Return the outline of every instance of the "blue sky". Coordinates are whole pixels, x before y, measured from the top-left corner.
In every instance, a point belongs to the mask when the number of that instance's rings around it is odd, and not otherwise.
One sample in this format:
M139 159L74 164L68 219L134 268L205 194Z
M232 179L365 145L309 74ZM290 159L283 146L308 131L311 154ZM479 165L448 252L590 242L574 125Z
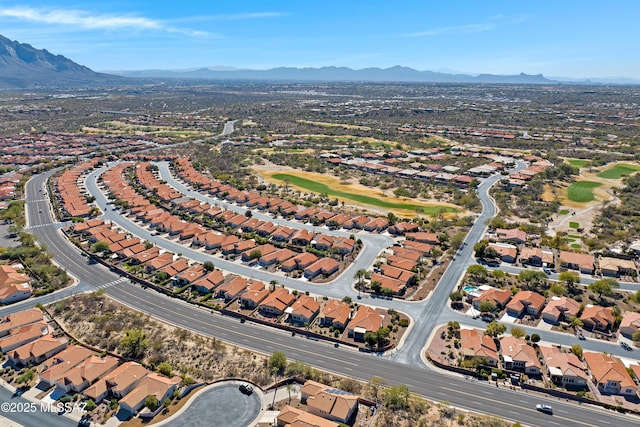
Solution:
M640 1L548 0L511 1L471 0L418 0L414 1L344 0L255 1L203 0L190 1L140 0L65 0L13 1L0 0L0 35L68 57L95 70L183 69L222 65L243 68L263 69L281 66L303 67L344 66L354 68L404 66L425 70L504 74L527 73L578 78L620 76L640 79L640 33L636 30L640 13Z

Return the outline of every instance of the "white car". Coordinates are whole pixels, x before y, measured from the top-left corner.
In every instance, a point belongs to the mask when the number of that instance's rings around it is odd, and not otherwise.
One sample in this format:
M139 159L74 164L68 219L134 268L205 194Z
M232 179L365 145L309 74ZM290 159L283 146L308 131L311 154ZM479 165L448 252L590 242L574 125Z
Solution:
M553 410L551 406L544 404L537 404L536 406L536 410L538 410L538 411L552 415L553 414Z

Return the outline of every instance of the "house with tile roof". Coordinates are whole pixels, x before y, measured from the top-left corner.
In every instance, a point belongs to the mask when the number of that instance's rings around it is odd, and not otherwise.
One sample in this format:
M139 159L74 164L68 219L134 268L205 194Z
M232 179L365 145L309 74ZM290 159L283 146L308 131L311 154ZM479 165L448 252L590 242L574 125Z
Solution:
M577 316L580 309L580 304L572 298L553 296L542 311L541 316L544 321L551 324L559 324L559 322L564 321L568 322L572 316Z
M601 393L635 396L638 391L638 386L629 374L624 364L618 359L602 353L584 352L583 357L588 367L591 379Z
M7 355L10 361L16 365L29 366L27 365L38 364L67 348L67 339L63 337L54 337L51 335L46 335L42 337L21 346L8 353Z
M357 341L364 341L364 337L367 332L376 332L383 327L384 321L384 315L381 314L372 307L361 305L349 323L347 329L348 337L352 338Z
M349 320L351 313L351 309L350 305L342 301L335 299L329 299L322 309L320 316L320 324L323 326L332 326L337 329L343 330Z
M310 413L327 419L345 424L351 424L357 413L358 405L358 396L354 394L330 387L324 384L315 381L307 380L300 390L302 403L307 405L308 411Z
M322 274L328 276L338 271L339 269L339 262L332 258L326 257L319 259L304 269L304 276L310 279L312 279Z
M117 399L121 398L131 391L149 372L149 371L140 364L136 362L128 361L118 367L84 390L83 394L87 399L91 399L98 403L108 396L112 396Z
M539 346L542 357L542 363L546 366L548 374L552 382L560 386L570 389L581 389L587 386L589 377L586 371L586 368L582 361L573 353L561 351L558 347Z
M43 312L38 307L29 309L6 315L4 318L0 319L0 337L3 337L9 334L11 330L33 323L44 320Z
M503 243L498 243L490 242L486 247L492 249L499 254L501 261L509 263L514 263L517 257L517 247L511 244Z
M281 270L287 272L298 270L303 270L318 260L317 256L309 252L303 252L285 261L281 265Z
M522 371L528 375L540 375L542 367L534 348L527 343L524 339L511 336L505 336L500 339L500 350L502 366L506 369L513 369Z
M339 427L338 423L321 417L291 406L287 405L279 412L276 418L276 427Z
M96 356L91 356L66 372L56 382L56 387L66 393L81 392L95 382L102 376L116 368L119 364L119 360L111 356L106 356L103 358Z
M611 307L595 306L591 304L587 304L583 310L580 320L583 322L585 329L596 331L604 331L602 332L610 331L614 326L616 318Z
M224 282L225 278L221 270L214 269L203 277L194 281L193 284L193 289L201 293L210 293Z
M177 386L182 381L180 377L176 376L172 378L168 378L154 372L152 372L147 375L128 393L119 401L120 408L130 413L134 414L144 405L145 401L148 396L154 396L160 402L172 395Z
M525 315L537 317L540 313L545 303L545 297L538 293L533 291L518 291L506 305L506 310L509 315L518 318Z
M484 334L484 332L476 329L460 329L460 342L461 346L458 353L466 360L469 360L481 358L485 360L487 365L493 366L497 367L499 358L497 346L492 338Z
M46 321L40 321L30 324L24 325L10 331L9 335L0 338L0 352L6 353L50 333L50 329Z
M619 329L620 334L621 334L627 338L631 339L633 334L639 330L640 330L640 313L627 311L623 314Z
M499 289L490 287L482 291L479 296L473 298L472 303L473 307L477 310L479 310L480 303L484 301L490 301L499 309L504 308L508 302L511 298L511 292L506 289Z
M76 345L71 346L42 363L41 367L45 370L40 373L39 378L47 387L51 387L55 385L58 380L68 371L96 353L84 347Z
M590 254L578 253L567 251L560 251L558 259L560 266L567 269L576 270L583 274L593 274L595 267L595 260L594 256Z
M18 272L18 270L12 266L8 265L0 265L0 304L9 304L29 298L32 294L32 288L30 284L30 278L25 274Z
M320 309L320 303L314 297L307 295L300 295L287 311L289 312L289 321L293 323L302 324L310 324L316 316Z
M259 309L262 314L273 316L281 316L285 311L295 300L295 295L291 294L287 288L277 288L259 305Z

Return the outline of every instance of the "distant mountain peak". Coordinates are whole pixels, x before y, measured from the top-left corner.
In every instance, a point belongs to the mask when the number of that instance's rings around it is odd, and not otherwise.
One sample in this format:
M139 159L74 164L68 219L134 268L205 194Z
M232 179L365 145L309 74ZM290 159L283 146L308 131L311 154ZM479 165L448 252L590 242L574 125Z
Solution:
M29 44L17 42L0 35L0 88L23 88L85 85L109 79L116 79L116 77L97 73L61 55L55 55L44 49L37 49Z

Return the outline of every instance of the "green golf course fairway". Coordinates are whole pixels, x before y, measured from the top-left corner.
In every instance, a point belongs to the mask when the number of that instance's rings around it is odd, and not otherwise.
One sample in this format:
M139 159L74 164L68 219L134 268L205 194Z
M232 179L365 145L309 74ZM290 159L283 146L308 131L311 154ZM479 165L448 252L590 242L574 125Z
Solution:
M448 213L454 213L458 210L449 206L437 205L421 205L406 203L395 203L386 201L373 197L334 190L325 184L288 174L275 174L271 177L282 182L286 180L291 185L305 189L315 193L327 195L355 201L362 204L389 209L402 209L415 211L420 210L426 214L430 215Z

